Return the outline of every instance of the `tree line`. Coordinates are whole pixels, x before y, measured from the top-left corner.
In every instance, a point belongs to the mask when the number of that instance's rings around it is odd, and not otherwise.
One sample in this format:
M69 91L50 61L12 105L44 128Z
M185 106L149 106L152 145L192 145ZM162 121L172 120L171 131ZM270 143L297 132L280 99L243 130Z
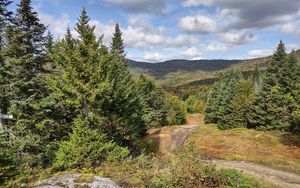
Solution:
M154 127L176 124L183 124L185 120L186 106L180 99L167 93L153 81L142 75L136 79L131 76L128 68L122 35L119 25L116 24L112 41L109 47L105 46L102 41L103 37L97 37L95 33L95 27L89 24L90 19L84 8L76 23L75 30L78 34L76 38L72 36L71 28L67 29L65 36L60 40L55 40L53 36L40 21L37 13L32 9L31 0L21 0L17 6L16 12L11 11L7 8L12 2L8 0L0 0L0 109L1 114L11 114L15 117L15 121L3 121L5 130L0 133L0 184L19 174L26 169L34 167L47 167L52 166L57 170L62 170L79 167L91 167L97 165L106 160L113 161L121 160L129 155L140 152L137 142L147 134L147 130Z
M263 130L270 130L287 131L295 133L299 133L300 129L300 102L299 98L300 90L300 63L294 50L291 54L287 54L284 43L280 41L272 57L271 61L263 75L256 69L251 78L246 78L238 71L233 71L229 74L223 77L213 85L208 95L208 99L207 106L205 110L205 121L209 123L217 123L220 128L225 129L244 127L253 128Z

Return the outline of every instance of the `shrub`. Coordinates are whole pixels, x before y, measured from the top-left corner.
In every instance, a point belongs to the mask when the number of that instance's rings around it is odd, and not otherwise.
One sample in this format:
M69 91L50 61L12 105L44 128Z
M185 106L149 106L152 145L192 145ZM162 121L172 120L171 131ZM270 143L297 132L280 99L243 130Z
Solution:
M218 175L217 171L214 164L200 157L196 151L194 143L192 143L181 150L175 151L175 158L170 160L168 167L168 173L163 173L158 177L153 182L149 187L198 187L205 186L212 187L220 185L222 182Z
M75 126L73 132L70 136L70 140L61 142L59 145L59 148L56 154L56 158L54 164L54 169L62 170L79 167L92 167L98 165L102 162L106 160L114 161L121 160L128 156L129 152L127 148L120 147L115 143L107 140L106 135L97 130L93 130L88 127L88 123L79 118L75 120Z
M187 110L185 102L184 102L181 100L176 96L168 95L166 99L167 117L167 121L169 125L180 125L186 123L186 119L185 118Z
M17 149L18 146L7 138L7 134L2 132L0 132L0 185L2 184L8 179L18 174L18 167L20 162Z

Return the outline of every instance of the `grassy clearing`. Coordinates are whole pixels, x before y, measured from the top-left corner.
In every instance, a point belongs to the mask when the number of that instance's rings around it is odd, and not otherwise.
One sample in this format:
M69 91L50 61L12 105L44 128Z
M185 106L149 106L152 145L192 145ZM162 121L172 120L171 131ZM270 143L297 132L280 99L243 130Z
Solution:
M258 131L240 128L231 130L219 130L216 125L201 125L194 130L190 136L187 142L196 142L197 150L203 155L210 158L224 159L226 160L249 161L280 169L294 172L300 175L300 136L279 133Z
M261 188L276 188L278 187L261 179L246 176L236 170L228 169L218 168L212 163L206 160L200 158L193 144L191 144L180 150L174 150L172 155L167 155L163 157L153 157L142 155L136 158L130 159L122 162L114 163L105 163L101 168L106 176L109 177L118 182L119 185L123 187L142 187L157 188L168 187L172 188L189 187L193 188L204 187L233 187L250 188L254 187Z

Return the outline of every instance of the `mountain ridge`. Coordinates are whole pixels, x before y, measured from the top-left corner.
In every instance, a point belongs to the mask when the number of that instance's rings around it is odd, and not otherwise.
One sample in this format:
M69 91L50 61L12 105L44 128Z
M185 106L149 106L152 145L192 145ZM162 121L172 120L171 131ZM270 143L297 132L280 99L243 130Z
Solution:
M154 63L139 61L132 60L128 59L128 63L130 68L135 69L134 71L142 73L146 73L158 79L163 79L167 75L171 73L178 72L191 72L191 73L199 71L211 72L225 70L223 69L229 68L236 65L241 65L241 66L253 63L259 64L265 67L272 56L268 56L266 57L255 58L249 59L234 59L230 60L226 59L210 59L194 60L176 59L159 62ZM296 51L297 56L300 57L300 49Z

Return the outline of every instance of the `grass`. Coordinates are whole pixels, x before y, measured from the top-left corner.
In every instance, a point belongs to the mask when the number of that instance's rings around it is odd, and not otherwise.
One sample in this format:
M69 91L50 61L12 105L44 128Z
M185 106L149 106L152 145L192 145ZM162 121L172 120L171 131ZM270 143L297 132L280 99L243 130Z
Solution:
M293 172L300 174L300 136L288 134L269 132L264 132L255 130L251 130L242 128L230 130L219 130L216 125L209 124L207 125L202 125L196 128L192 133L187 142L196 142L197 148L200 153L206 157L229 160L246 161L254 162L275 168Z
M112 178L113 180L117 181L120 186L125 187L168 187L172 188L187 187L191 187L195 188L200 187L233 187L250 188L254 187L261 188L276 188L278 187L261 179L246 176L236 170L218 168L212 163L204 159L200 158L194 144L190 144L182 149L174 150L172 155L166 155L162 157L154 157L143 155L139 156L136 158L129 159L122 162L106 163L101 167L106 177Z
M81 175L74 180L74 182L79 183L91 183L95 181L94 175L83 174L85 175Z

